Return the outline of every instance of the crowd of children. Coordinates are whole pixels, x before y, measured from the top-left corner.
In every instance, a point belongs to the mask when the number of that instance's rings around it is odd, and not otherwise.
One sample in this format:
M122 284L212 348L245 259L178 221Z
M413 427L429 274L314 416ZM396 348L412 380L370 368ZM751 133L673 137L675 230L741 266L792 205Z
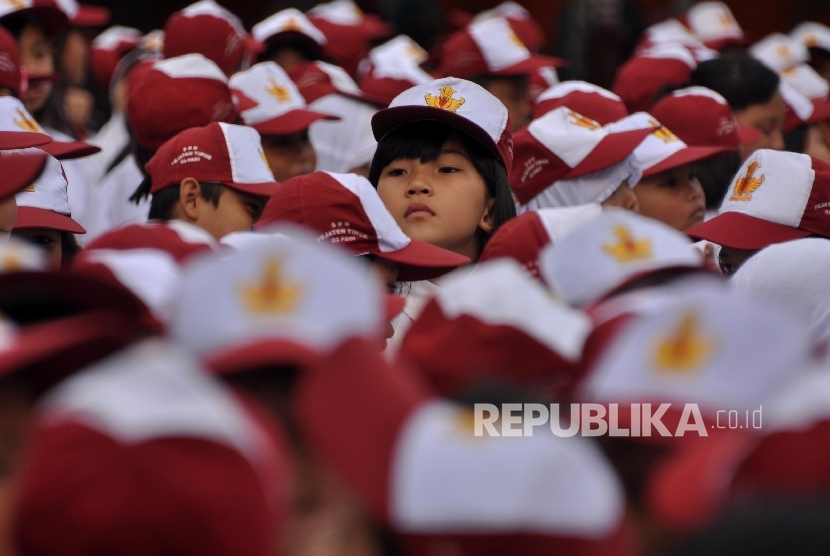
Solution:
M492 556L536 554L592 556L826 555L830 503L830 27L813 22L751 41L723 2L704 1L646 29L610 88L557 78L566 61L542 54L545 34L527 11L511 1L475 15L456 14L460 26L437 47L420 44L347 0L276 12L247 31L238 17L212 0L201 0L169 16L162 31L109 27L107 10L66 0L20 0L0 5L0 552L22 556L176 555L225 556Z

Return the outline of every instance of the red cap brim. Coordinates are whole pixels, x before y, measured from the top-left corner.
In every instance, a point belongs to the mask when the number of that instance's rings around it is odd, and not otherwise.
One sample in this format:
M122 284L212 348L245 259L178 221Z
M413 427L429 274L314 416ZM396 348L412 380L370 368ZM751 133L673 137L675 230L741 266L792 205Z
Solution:
M760 140L762 136L761 132L755 128L751 126L739 125L738 126L739 145L743 146L752 144Z
M592 151L575 167L560 179L570 179L600 171L620 162L630 155L642 142L647 137L653 132L655 128L645 128L610 134L600 141Z
M69 232L79 234L85 234L86 230L79 224L70 217L50 210L34 207L19 206L13 229L41 228Z
M33 152L16 156L12 155L4 156L0 156L0 174L3 178L0 182L0 199L4 199L21 191L30 185L39 177L42 172L47 160L47 156L45 153Z
M375 139L380 142L386 134L399 126L417 121L439 121L450 125L468 134L489 148L498 158L504 162L509 172L510 166L504 161L496 143L485 130L468 119L451 111L437 109L426 106L414 106L408 105L384 109L374 114L371 123Z
M70 18L70 25L77 27L99 27L107 24L111 19L111 12L107 7L83 4L79 4L78 9L74 17Z
M208 367L218 375L228 375L267 366L275 366L279 365L305 367L314 363L320 358L322 354L302 344L285 339L279 339L271 338L237 345L210 355L205 361Z
M729 211L720 214L709 220L693 227L685 231L686 235L698 240L706 240L719 245L736 249L759 250L773 244L804 238L810 236L811 232L772 222L739 212Z
M305 109L294 109L285 114L263 122L251 125L261 135L283 135L296 133L308 129L311 124L320 120L340 120L340 117L332 115Z
M398 276L398 281L417 281L433 279L444 275L461 266L472 262L469 258L450 251L412 238L409 245L397 251L387 252L378 251L373 254L382 259L391 261L399 264L400 268Z
M727 147L703 147L689 146L673 154L657 164L643 172L643 178L649 177L685 164L696 162L720 154L734 151L734 149Z
M263 197L271 197L279 185L277 182L270 182L247 184L239 184L230 181L221 183L226 186L239 191L256 196Z
M9 150L38 147L51 143L53 141L51 137L43 133L33 132L0 131L0 150Z
M59 160L66 160L80 158L92 155L101 151L100 147L84 142L71 142L54 141L40 147L38 147Z

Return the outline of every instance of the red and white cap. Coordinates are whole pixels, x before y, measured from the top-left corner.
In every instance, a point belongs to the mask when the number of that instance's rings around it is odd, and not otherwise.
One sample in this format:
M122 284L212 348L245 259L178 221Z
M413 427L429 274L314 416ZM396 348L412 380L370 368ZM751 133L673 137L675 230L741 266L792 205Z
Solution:
M807 49L816 48L830 52L830 27L816 22L804 22L794 28L790 33L790 37L794 40L803 44Z
M386 106L388 102L381 96L372 95L362 91L355 81L349 76L343 68L320 61L314 62L301 62L291 67L287 72L296 85L306 102L310 104L327 95L336 94L378 105Z
M70 208L67 193L67 180L60 162L53 157L49 156L39 177L27 187L16 195L18 210L13 229L42 228L81 234L86 233L85 229L70 217Z
M196 362L163 340L146 340L95 364L59 384L43 400L19 482L14 535L20 552L56 551L64 554L115 553L129 555L159 553L228 555L238 553L268 555L280 538L281 521L285 516L289 475L287 447L269 430L226 389L211 379ZM186 524L178 517L187 514Z
M830 119L830 104L823 98L810 99L797 88L783 79L779 85L779 90L786 106L786 114L782 129L785 134L801 126L822 122Z
M142 39L142 34L138 29L122 26L113 26L98 35L92 42L90 46L89 63L91 75L102 89L108 89L112 78L119 63L126 54L138 47Z
M262 45L285 40L292 40L299 41L308 46L318 57L322 57L323 49L327 42L326 36L299 10L295 8L288 8L275 13L269 17L253 26L252 31L253 39Z
M171 186L180 184L187 177L206 182L218 182L233 189L256 196L267 197L273 193L278 185L271 172L261 147L259 134L251 127L214 122L202 127L193 127L180 133L162 145L146 165L146 169L152 180L151 194Z
M368 55L368 60L365 66L361 66L360 88L368 94L382 97L387 100L387 106L397 95L412 87L430 82L434 79L419 66L429 58L427 52L408 36L400 35L371 50Z
M830 86L827 80L820 76L813 68L806 64L801 64L780 72L780 76L783 81L787 83L812 100L819 99L824 101L830 93Z
M471 78L480 75L496 75L500 76L529 75L543 67L560 67L564 64L562 60L532 53L517 36L507 19L499 16L471 23L468 27L457 32L444 42L441 48L441 62L434 75L441 77L455 76L463 78Z
M160 29L155 29L144 35L139 46L146 51L160 55L163 48L165 37L164 31Z
M144 72L136 86L130 89L128 107L128 119L138 144L146 149L156 150L165 142L178 133L193 127L204 126L212 122L235 122L237 114L226 76L217 65L200 54L188 54L154 63L150 69Z
M218 248L214 239L202 229L182 221L174 220L169 222L151 222L144 225L130 224L105 233L86 245L72 261L72 270L77 273L93 274L127 288L145 303L155 319L163 323L167 323L181 283L182 265L196 256L209 253Z
M686 231L687 235L699 239L704 239L723 246L740 249L758 250L772 244L807 237L813 235L830 238L830 214L827 203L830 198L830 164L803 154L762 149L755 152L743 163L724 199L717 216Z
M810 55L805 45L781 33L772 33L751 46L749 50L750 55L775 71L780 72L809 61Z
M478 263L501 258L508 258L517 261L531 276L544 283L539 271L539 256L546 246L557 243L574 230L602 213L601 205L593 203L584 205L541 209L526 212L505 222L487 242L479 258Z
M75 0L54 0L67 15L70 24L75 27L89 27L91 28L105 26L111 19L111 11L107 7L89 4L83 4L79 3Z
M3 178L0 188L0 200L5 199L30 187L35 180L42 174L47 163L47 159L52 158L37 149L28 149L20 153L4 154L0 156L0 174Z
M469 408L430 398L423 385L405 368L390 365L370 346L352 341L304 373L296 390L296 417L306 441L315 448L340 476L360 495L376 517L398 533L415 554L451 554L468 555L521 553L530 555L575 552L605 555L628 553L618 534L625 514L623 490L613 470L598 448L586 439L554 437L548 428L522 438L476 438L472 428L473 416Z
M370 45L371 41L388 36L393 32L392 27L377 16L372 14L364 14L353 0L333 0L317 5L307 12L308 18L326 37L324 51L328 57L344 68L349 74L354 75L357 71L359 62L365 57Z
M528 97L533 103L544 92L550 88L560 83L559 75L556 69L552 67L544 67L537 70L529 76L528 89Z
M0 20L10 16L20 16L31 15L36 17L42 24L45 35L50 39L65 29L69 24L69 18L65 10L61 8L61 3L55 0L3 0L0 4Z
M292 178L281 184L271 197L256 225L258 229L283 221L301 224L319 234L316 241L340 245L357 255L370 254L400 265L398 281L416 281L436 278L470 262L468 258L436 246L408 237L399 227L368 180L355 174L338 174L326 172L317 172Z
M761 133L752 127L739 125L728 103L719 93L707 88L695 86L677 90L659 100L648 112L674 132L682 141L691 146L718 146L729 147L736 151L740 146L751 144L761 139ZM695 114L695 118L690 118L688 114Z
M647 275L659 271L684 272L702 269L703 260L700 254L683 234L659 222L625 210L609 208L566 236L562 241L545 249L540 256L540 271L547 284L573 306L583 306L608 296Z
M628 115L626 107L621 98L614 93L590 83L582 81L565 81L547 89L536 98L534 106L533 118L537 119L557 108L564 106L576 112L594 120L603 125L617 121Z
M744 33L728 6L724 2L705 1L694 4L685 14L685 19L690 29L699 40L708 47L717 50L721 50L732 44L745 44L746 40Z
M254 128L262 135L283 135L295 133L309 128L312 123L322 119L331 120L340 119L335 116L307 109L306 103L296 86L281 67L273 62L262 62L245 71L237 73L230 80L230 88L256 103L253 107L241 111L241 116L244 124Z
M618 426L626 428L631 424L627 403L650 403L656 412L660 404L671 404L661 420L663 428L652 428L650 437L645 435L639 440L669 447L668 453L655 463L646 480L644 502L653 516L675 531L694 529L715 515L728 494L728 484L738 465L755 443L746 429L723 429L723 415L735 410L742 416L771 402L809 364L811 352L805 328L786 314L758 300L750 300L736 296L727 290L708 288L689 288L660 310L629 322L604 348L600 357L581 386L578 398L584 402L622 404ZM687 428L681 437L673 437L681 423L694 424L700 428ZM685 404L696 404L696 414Z
M231 74L239 68L246 54L248 45L251 41L239 18L231 12L218 4L213 0L201 0L173 14L167 20L164 27L165 39L162 52L164 58L172 58L186 54L199 53L215 63L225 74Z
M480 86L472 82L452 77L446 77L429 83L410 88L396 97L387 108L376 113L372 119L372 128L376 139L380 141L386 133L404 124L421 120L433 120L446 123L461 130L490 148L502 161L509 172L512 166L513 151L512 126L507 109L497 98Z
M720 56L718 52L704 45L686 25L676 18L670 18L648 27L645 31L642 39L635 51L635 56L658 45L678 45L687 49L697 63L716 58Z
M441 395L453 396L482 381L497 380L533 387L546 386L568 378L581 355L584 341L590 330L590 320L581 312L552 297L547 289L525 273L514 260L498 260L477 266L474 272L461 276L449 276L441 282L441 287L408 329L402 341L398 356L412 364Z
M101 152L99 147L83 142L52 140L28 112L22 102L14 97L7 96L0 98L0 138L5 149L22 148L11 145L20 144L27 146L35 146L55 157L62 160L82 157Z
M563 106L556 109L535 120L526 128L517 132L514 138L514 163L510 173L510 182L520 204L524 205L553 185L557 181L570 179L602 171L621 162L631 155L654 129L648 127L615 132L593 120ZM617 179L610 191L601 193L607 198L620 185L621 179ZM586 201L602 202L606 199L587 199Z
M8 88L16 97L20 98L28 85L21 72L19 53L16 38L4 28L0 28L0 87Z
M649 114L644 112L638 112L619 121L608 125L609 131L619 132L650 127L652 131L633 152L643 171L643 177L649 177L682 165L691 163L734 150L728 147L714 146L689 146Z
M667 43L653 46L639 53L621 66L615 77L611 90L621 97L631 113L649 110L655 96L660 90L669 85L680 86L687 83L697 63L691 52L681 44Z
M203 360L218 374L227 374L268 364L305 364L349 339L359 337L378 345L383 337L385 315L379 280L369 273L365 265L337 248L319 243L308 233L296 227L284 226L273 230L266 240L194 262L187 268L169 331L178 343ZM210 315L204 312L206 298L211 300Z
M545 34L540 25L535 21L530 12L520 5L511 1L503 1L494 8L480 12L469 21L463 24L465 26L470 25L468 24L494 18L504 18L509 22L511 27L515 30L516 34L529 49L535 52L539 51L545 44Z

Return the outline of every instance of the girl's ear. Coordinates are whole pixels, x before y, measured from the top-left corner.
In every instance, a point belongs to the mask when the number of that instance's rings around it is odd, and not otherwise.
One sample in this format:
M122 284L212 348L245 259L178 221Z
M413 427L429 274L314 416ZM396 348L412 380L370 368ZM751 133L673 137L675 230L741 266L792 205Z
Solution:
M485 211L480 222L478 227L484 232L489 235L493 231L495 214L494 213L495 197L487 199L485 206Z

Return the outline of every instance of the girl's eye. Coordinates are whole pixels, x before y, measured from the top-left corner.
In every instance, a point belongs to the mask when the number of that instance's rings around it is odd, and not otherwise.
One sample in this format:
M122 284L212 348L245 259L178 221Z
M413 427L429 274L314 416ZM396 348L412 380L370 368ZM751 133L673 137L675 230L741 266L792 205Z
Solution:
M454 167L448 166L443 166L445 167L441 167L439 171L442 173L454 173L459 171L459 169Z
M405 170L400 168L396 168L391 170L388 172L388 175L393 176L402 176L405 174Z
M669 179L665 181L664 181L662 185L667 188L672 188L677 186L678 182L676 179Z
M47 236L37 236L33 238L34 242L35 243L39 245L46 245L46 246L50 245L54 243L53 239Z

